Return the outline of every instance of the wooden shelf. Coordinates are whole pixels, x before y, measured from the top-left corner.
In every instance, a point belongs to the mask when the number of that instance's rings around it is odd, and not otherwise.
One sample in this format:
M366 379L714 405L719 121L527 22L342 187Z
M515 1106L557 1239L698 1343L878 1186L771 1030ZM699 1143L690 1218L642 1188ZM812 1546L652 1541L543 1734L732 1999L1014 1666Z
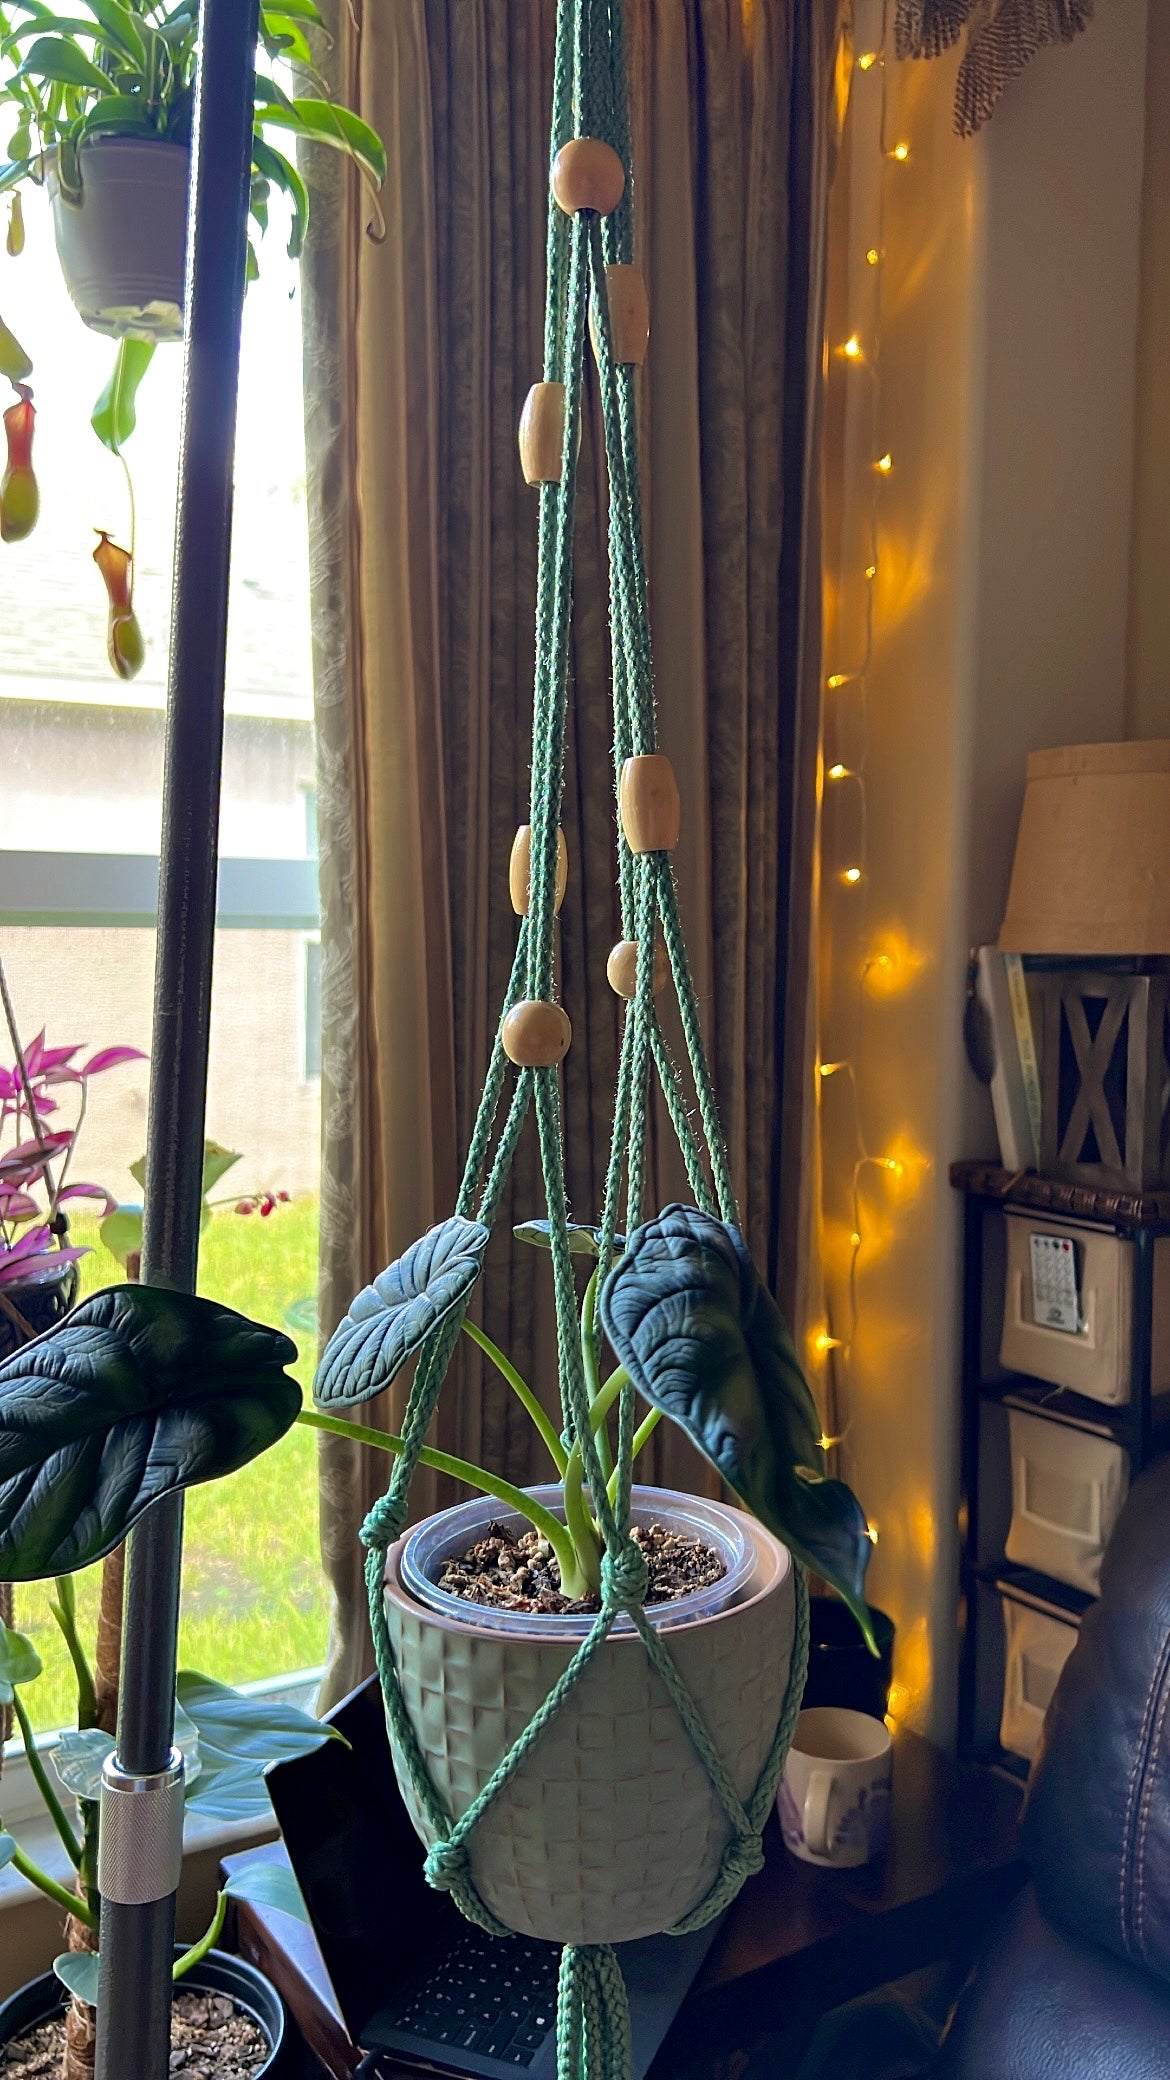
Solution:
M1040 1612L1060 1622L1079 1624L1084 1614L1096 1600L1092 1595L1033 1569L1003 1560L975 1569L975 1579L1004 1598Z
M1030 1171L1014 1173L990 1162L965 1160L953 1163L949 1172L951 1184L967 1196L1026 1211L1077 1220L1127 1234L1139 1229L1170 1235L1170 1191L1133 1191L1077 1185L1039 1175Z
M1132 1407L1127 1403L1115 1408L1080 1395L1071 1390L1022 1375L1011 1374L998 1381L977 1382L976 1390L981 1399L1113 1442L1129 1449L1136 1435Z

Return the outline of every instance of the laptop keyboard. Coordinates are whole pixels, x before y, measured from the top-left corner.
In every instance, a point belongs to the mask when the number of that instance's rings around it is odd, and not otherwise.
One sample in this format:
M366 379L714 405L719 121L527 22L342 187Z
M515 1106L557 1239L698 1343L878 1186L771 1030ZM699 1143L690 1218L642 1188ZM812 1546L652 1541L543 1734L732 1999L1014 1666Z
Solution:
M555 2022L559 1952L556 1946L519 1937L495 1939L473 1925L464 1930L440 1962L382 2016L389 2029L456 2051L470 2051L521 2069L529 2066Z

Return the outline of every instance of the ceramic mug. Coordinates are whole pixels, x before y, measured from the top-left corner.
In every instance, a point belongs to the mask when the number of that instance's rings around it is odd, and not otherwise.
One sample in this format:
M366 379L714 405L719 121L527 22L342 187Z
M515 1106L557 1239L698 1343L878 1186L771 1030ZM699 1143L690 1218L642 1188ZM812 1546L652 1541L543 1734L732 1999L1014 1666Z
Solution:
M801 1859L820 1866L842 1868L860 1866L885 1849L888 1836L892 1745L886 1725L865 1713L837 1707L817 1707L801 1712L777 1796L782 1836L788 1849Z

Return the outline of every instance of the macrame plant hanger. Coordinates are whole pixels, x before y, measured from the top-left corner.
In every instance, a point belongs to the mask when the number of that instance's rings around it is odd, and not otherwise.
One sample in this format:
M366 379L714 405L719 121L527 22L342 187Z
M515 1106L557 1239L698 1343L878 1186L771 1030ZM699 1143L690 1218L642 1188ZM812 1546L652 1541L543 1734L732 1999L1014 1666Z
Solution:
M601 1350L598 1324L592 1353L582 1348L570 1246L558 1068L572 1038L568 1018L554 996L554 944L568 688L575 485L585 341L592 317L609 481L610 617L622 944L611 958L611 979L626 1001L599 1249L601 1279L613 1261L623 1189L629 1229L643 1218L650 1077L658 1076L698 1208L734 1225L736 1205L682 932L670 853L678 838L679 800L669 762L657 751L647 596L639 499L633 365L616 357L611 321L632 268L629 120L621 0L559 0L554 82L543 377L525 410L548 459L532 466L541 480L536 651L526 910L457 1204L457 1213L485 1246L529 1107L537 1120L554 1278L562 1416L566 1443L579 1442L589 1494L604 1546L600 1614L539 1710L467 1811L454 1823L430 1780L400 1689L383 1595L385 1555L405 1524L409 1491L467 1303L446 1310L422 1339L390 1486L363 1526L371 1623L378 1667L395 1742L436 1838L425 1863L431 1884L450 1891L464 1914L493 1934L507 1933L475 1891L467 1844L479 1818L517 1771L603 1646L618 1615L628 1613L707 1771L729 1822L730 1838L715 1883L674 1932L687 1933L719 1914L762 1860L760 1833L772 1806L803 1690L808 1641L807 1582L795 1561L796 1630L787 1688L775 1737L755 1791L741 1801L663 1639L645 1617L646 1561L629 1533L635 1418L633 1385L620 1392L613 1504L591 1428L589 1382ZM629 2080L629 2014L617 1957L609 1945L567 1945L563 1951L558 2012L558 2080ZM701 1146L655 1009L659 931L680 1011L705 1151Z

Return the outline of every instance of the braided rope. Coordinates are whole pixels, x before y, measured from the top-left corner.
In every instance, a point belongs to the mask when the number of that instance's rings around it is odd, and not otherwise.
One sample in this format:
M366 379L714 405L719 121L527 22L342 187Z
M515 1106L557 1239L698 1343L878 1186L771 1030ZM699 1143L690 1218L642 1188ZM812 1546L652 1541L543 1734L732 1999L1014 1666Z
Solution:
M602 1351L599 1320L583 1348L571 1251L559 1074L554 1067L521 1070L492 1150L510 1067L503 1044L503 1020L522 998L553 998L556 866L567 731L575 491L587 316L592 308L609 490L608 537L615 792L626 758L656 749L655 701L641 511L633 369L613 359L605 266L629 263L634 241L622 0L558 0L551 139L553 157L572 135L602 137L616 148L628 173L623 201L604 222L586 210L569 219L549 198L544 381L564 384L565 408L560 480L540 488L528 900L456 1207L492 1228L530 1105L535 1112L549 1226L564 1441L578 1456L602 1543L600 1612L533 1717L463 1814L453 1820L435 1788L413 1728L394 1655L384 1588L385 1554L406 1523L410 1485L463 1319L461 1308L439 1321L421 1348L389 1489L362 1526L371 1629L394 1747L433 1837L425 1865L430 1884L450 1892L464 1915L495 1935L508 1933L479 1896L471 1876L470 1838L484 1814L516 1776L603 1649L619 1616L629 1617L678 1714L727 1820L728 1839L710 1890L673 1932L696 1930L722 1911L762 1859L761 1832L771 1807L801 1701L808 1656L808 1591L804 1570L794 1562L795 1633L783 1705L766 1761L751 1796L741 1800L666 1641L645 1614L646 1561L630 1530L636 1396L628 1379L619 1392L614 1500L608 1496L609 1446L593 1436L590 1394ZM622 929L637 946L635 993L625 1008L600 1230L598 1278L605 1278L614 1259L623 1189L629 1228L642 1220L652 1079L657 1076L698 1206L734 1223L736 1204L668 853L632 854L616 817ZM616 1956L606 1945L567 1945L562 1958L558 2007L558 2080L629 2080L629 2008ZM654 1008L654 964L660 931L678 1001L702 1140Z

